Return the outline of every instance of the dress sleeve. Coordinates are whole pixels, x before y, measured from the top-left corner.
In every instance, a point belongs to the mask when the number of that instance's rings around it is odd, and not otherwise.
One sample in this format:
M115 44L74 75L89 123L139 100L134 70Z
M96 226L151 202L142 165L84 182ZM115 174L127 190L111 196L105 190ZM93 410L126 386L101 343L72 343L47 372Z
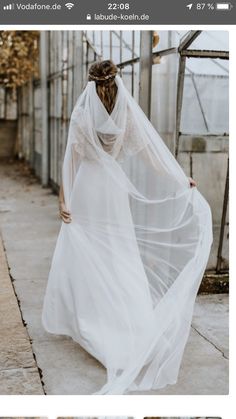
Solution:
M71 118L70 125L70 132L69 132L71 144L72 148L79 154L80 159L83 159L85 156L85 147L86 139L84 134L81 128L79 127L82 125L83 121L83 117L81 113L81 112L78 111L73 113Z

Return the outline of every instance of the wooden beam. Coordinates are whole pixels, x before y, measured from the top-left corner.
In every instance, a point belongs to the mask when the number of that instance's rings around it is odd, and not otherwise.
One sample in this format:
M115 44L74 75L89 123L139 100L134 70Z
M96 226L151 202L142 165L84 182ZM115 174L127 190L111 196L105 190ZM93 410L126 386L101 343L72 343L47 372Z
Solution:
M179 148L179 138L180 132L181 114L183 98L184 81L185 73L186 57L182 56L180 56L179 61L178 80L177 85L177 89L176 110L176 120L175 141L175 156L177 159Z
M184 50L180 52L181 56L190 57L201 58L224 59L228 60L229 58L229 52L227 51L201 50L194 50L188 49L190 50Z
M187 49L189 50L184 50L180 51L180 55L183 56L187 57L206 58L210 58L229 59L229 51L199 50ZM163 50L152 53L153 60L153 64L155 64L155 58L164 56L175 53L179 50L176 48L171 48ZM129 60L122 62L118 64L117 65L118 68L123 68L130 65L137 63L140 61L140 57L136 57Z
M148 118L150 118L151 110L151 95L152 73L152 64L153 60L152 53L152 31L141 31L140 48L140 65L139 88L139 103L143 111L144 111Z
M221 270L222 260L222 253L224 238L225 227L226 221L229 193L229 160L228 158L225 186L224 197L223 204L221 221L220 234L218 250L217 255L217 262L216 271L218 274Z
M159 51L152 53L152 64L155 64L155 58L160 57L171 54L175 53L178 51L177 48L171 48L167 49ZM140 61L140 57L136 57L129 60L117 64L117 67L122 69L123 68L127 66L132 65L139 62Z
M201 33L203 31L195 31L193 30L188 33L188 34L180 44L178 49L180 53L183 50L187 49L192 43Z
M40 31L40 68L41 90L41 102L42 124L42 154L41 175L42 185L47 187L49 178L49 152L48 129L48 100L47 77L48 52L47 31Z
M75 104L76 100L81 93L83 89L84 82L83 65L83 33L80 31L75 31L75 35L74 54L75 59L74 66L74 71L73 92L73 104Z
M153 55L153 61L156 57L160 57L168 55L175 53L179 52L178 51L178 49L174 47L172 48L170 48L163 50L155 52L151 55Z

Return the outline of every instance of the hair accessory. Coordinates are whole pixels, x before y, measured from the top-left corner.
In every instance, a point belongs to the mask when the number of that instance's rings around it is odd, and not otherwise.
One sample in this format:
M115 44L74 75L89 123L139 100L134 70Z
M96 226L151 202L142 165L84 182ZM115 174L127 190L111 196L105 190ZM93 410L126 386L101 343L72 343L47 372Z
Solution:
M111 74L104 76L98 76L100 77L90 74L89 72L89 77L91 80L98 81L105 81L115 77L117 73L113 74Z

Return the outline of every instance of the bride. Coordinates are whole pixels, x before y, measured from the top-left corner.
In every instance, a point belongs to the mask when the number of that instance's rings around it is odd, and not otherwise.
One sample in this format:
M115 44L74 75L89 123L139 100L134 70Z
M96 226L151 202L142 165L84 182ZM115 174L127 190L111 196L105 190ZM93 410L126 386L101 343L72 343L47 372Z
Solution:
M63 221L53 258L43 308L43 325L47 332L69 336L103 364L107 371L107 382L97 394L122 394L129 391L145 391L176 383L183 353L189 334L195 298L207 263L212 240L211 212L208 205L197 189L194 181L186 176L156 131L127 90L117 72L117 68L110 60L92 64L89 73L89 80L72 113L62 175L62 185L60 191L60 215Z

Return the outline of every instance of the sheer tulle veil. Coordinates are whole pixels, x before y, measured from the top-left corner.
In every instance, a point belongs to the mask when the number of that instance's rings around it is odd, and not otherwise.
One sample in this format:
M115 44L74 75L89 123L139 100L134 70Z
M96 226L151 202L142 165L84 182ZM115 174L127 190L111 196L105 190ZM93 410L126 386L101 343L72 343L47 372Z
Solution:
M63 227L72 239L78 224L83 230L79 237L86 233L86 242L81 243L81 252L86 252L86 246L100 245L107 254L107 263L97 263L95 274L89 276L89 293L97 318L92 311L84 324L84 317L80 314L81 323L86 331L94 329L99 345L92 344L89 337L77 339L86 349L100 360L107 369L107 382L98 394L121 394L128 391L142 391L161 388L176 382L183 353L189 334L195 298L208 260L212 239L212 229L211 212L209 206L198 190L190 187L188 178L141 109L126 89L121 78L117 75L115 79L118 88L115 106L111 114L107 112L96 91L95 81L90 81L79 98L72 113L63 170L63 183L66 205L72 213L72 224ZM108 197L103 200L92 223L87 213L80 211L82 196L76 186L80 175L80 168L85 162L104 175L103 191ZM94 181L88 175L86 187L88 194L94 186ZM90 256L88 263L92 270L96 263L97 253ZM125 214L123 202L127 199L131 217ZM105 152L103 144L108 144ZM80 265L76 274L80 275Z

